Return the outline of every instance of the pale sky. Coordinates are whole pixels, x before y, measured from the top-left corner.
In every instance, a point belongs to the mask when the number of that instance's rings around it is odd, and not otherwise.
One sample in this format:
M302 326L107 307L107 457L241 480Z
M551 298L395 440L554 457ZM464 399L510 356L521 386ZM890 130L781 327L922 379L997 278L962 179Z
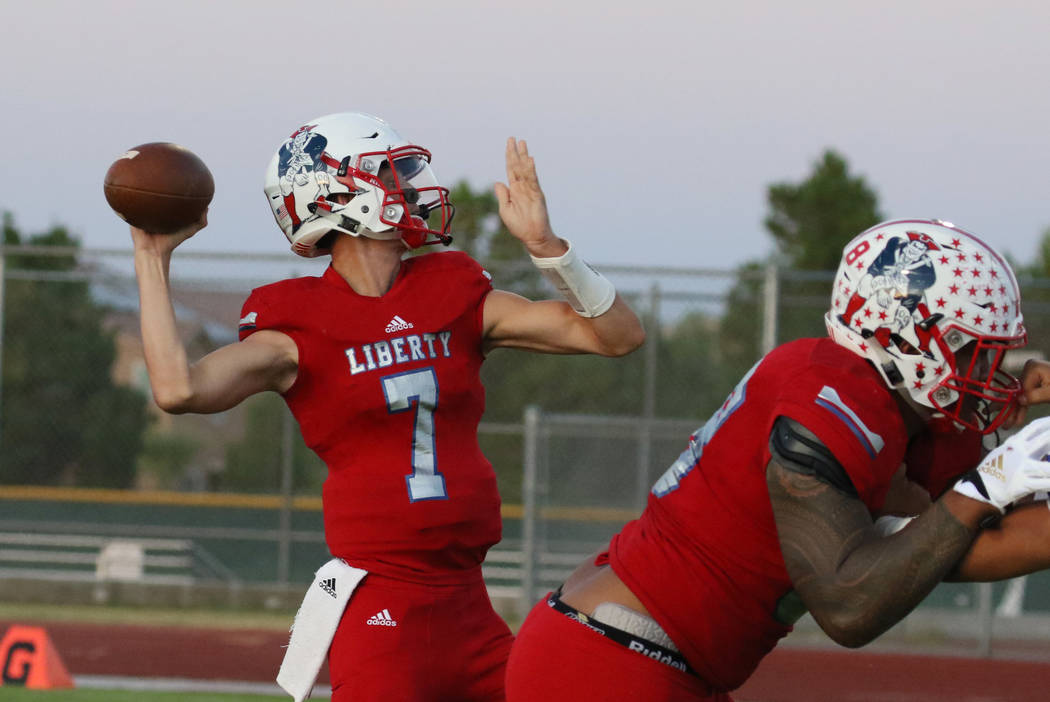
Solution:
M198 153L210 166L217 185L208 228L185 246L194 251L288 251L262 193L263 169L282 140L304 121L332 112L363 111L384 117L409 139L432 150L436 175L448 186L464 177L479 189L503 178L503 141L510 135L526 138L537 161L555 229L593 263L728 267L769 254L773 244L763 228L766 186L777 181L799 181L826 147L837 149L877 192L887 217L941 217L969 229L1025 263L1034 257L1039 236L1050 224L1046 164L1050 151L1050 3L923 0L856 3L840 0L729 2L574 0L465 0L319 3L263 0L95 1L0 0L0 132L5 136L0 172L0 209L11 211L24 232L64 223L89 247L131 248L127 231L102 198L102 179L110 162L127 148L148 141L177 141Z

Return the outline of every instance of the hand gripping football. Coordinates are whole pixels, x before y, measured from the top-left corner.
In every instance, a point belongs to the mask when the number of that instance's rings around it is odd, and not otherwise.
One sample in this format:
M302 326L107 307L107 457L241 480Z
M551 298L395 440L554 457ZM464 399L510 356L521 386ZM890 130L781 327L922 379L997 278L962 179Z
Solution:
M210 171L201 159L188 149L173 143L153 142L134 147L116 159L107 171L104 181L104 191L107 202L118 216L130 224L151 233L171 233L198 221L211 202L214 192L214 182Z

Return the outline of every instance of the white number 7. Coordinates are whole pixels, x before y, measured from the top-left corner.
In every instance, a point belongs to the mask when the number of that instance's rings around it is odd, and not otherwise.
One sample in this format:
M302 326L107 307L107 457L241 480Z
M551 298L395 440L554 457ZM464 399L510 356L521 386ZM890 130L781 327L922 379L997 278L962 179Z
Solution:
M432 367L394 375L386 376L381 379L389 413L403 412L415 408L411 461L413 472L405 476L410 501L437 499L447 499L444 477L437 471L433 414L438 404L438 389L437 380Z

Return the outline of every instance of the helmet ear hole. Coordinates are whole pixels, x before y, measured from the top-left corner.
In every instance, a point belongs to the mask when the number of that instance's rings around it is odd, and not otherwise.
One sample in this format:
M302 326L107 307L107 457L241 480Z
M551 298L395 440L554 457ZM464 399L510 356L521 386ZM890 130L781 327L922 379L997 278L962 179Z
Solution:
M896 333L891 333L889 336L890 340L901 353L905 355L912 356L921 355L922 352L906 339Z
M894 387L904 382L903 376L894 362L890 361L882 365L882 368L886 377Z

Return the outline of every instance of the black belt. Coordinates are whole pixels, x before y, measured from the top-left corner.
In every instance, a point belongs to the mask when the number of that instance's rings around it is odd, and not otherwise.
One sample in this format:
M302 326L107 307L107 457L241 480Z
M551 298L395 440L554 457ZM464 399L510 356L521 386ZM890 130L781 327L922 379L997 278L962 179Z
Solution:
M635 652L639 653L668 666L695 676L696 674L681 654L653 642L599 621L577 610L560 599L560 590L549 595L546 602L550 608L587 627L593 631Z

